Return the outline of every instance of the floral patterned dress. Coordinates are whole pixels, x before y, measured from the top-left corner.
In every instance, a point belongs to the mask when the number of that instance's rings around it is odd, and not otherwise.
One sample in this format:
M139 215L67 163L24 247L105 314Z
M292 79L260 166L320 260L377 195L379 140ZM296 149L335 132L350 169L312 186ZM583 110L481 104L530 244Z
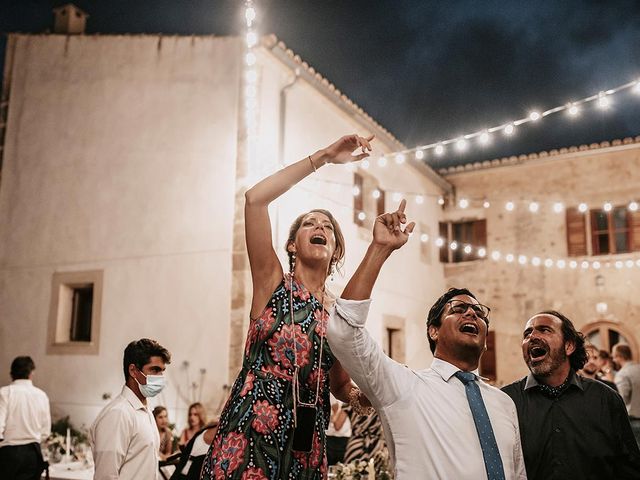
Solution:
M320 343L326 331L328 315L318 300L301 284L293 283L294 326L291 325L289 296L290 281L288 274L274 292L260 317L251 321L244 352L243 367L233 386L228 400L222 412L218 431L207 454L202 475L202 479L266 480L318 480L326 478L325 432L329 418L329 371L335 360L325 339L319 369ZM292 451L294 423L292 382L294 369L294 344L299 368L300 400L304 402L314 402L317 380L320 374L320 390L311 452L305 453Z

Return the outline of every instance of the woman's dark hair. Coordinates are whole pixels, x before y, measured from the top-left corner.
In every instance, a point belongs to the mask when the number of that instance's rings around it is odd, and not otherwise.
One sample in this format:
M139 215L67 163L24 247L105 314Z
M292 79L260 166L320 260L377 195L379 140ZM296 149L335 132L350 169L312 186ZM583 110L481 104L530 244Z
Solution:
M11 364L10 374L13 380L24 379L28 379L33 370L35 370L35 364L30 356L19 356L14 359Z
M450 300L454 297L460 295L467 295L477 300L476 296L466 288L451 288L441 296L432 306L429 311L427 319L427 330L431 326L440 327L442 314L447 303ZM437 342L430 337L427 332L427 335L431 352L434 354L435 352Z
M161 357L165 364L169 364L171 360L171 353L157 342L148 338L144 338L139 340L130 342L124 351L123 366L125 381L129 378L128 369L129 365L134 364L140 371L147 364L149 363L152 356L156 356Z
M571 341L575 344L575 349L569 357L570 365L573 370L577 371L583 368L587 361L588 357L585 346L585 339L583 334L576 330L572 322L565 316L559 312L554 310L547 310L538 313L535 315L549 315L557 317L561 321L562 325L561 327L563 335L564 342Z
M339 224L332 214L328 210L322 209L313 209L300 215L295 219L290 228L288 238L285 244L289 262L290 271L293 265L293 253L288 250L289 245L295 241L295 237L302 224L304 217L314 212L321 213L328 217L333 227L336 243L336 247L333 256L337 270L344 264L345 246L345 240Z
M159 405L154 408L152 412L155 419L156 417L162 413L162 412L167 411L166 407L162 406Z

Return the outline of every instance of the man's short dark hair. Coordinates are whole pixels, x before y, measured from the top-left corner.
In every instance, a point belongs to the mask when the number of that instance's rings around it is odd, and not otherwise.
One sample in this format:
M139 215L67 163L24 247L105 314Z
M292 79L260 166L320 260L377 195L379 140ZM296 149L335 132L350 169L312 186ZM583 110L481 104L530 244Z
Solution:
M451 288L441 296L432 306L429 311L427 319L427 331L430 326L440 327L442 314L447 303L450 300L454 297L460 295L467 295L477 300L476 296L466 288ZM433 354L435 353L437 341L432 339L427 332L427 335L431 352Z
M147 364L149 363L152 356L156 356L161 357L165 364L169 364L171 359L171 355L169 351L154 340L145 338L129 343L124 352L123 366L125 381L129 378L128 369L129 364L134 364L140 371Z
M13 380L24 379L28 379L33 370L35 370L35 364L30 356L18 356L12 361L11 366L10 374Z
M571 320L569 320L566 316L555 310L546 310L535 315L551 315L557 317L562 323L562 330L564 342L573 341L576 349L569 356L570 365L573 370L577 371L583 368L587 361L588 357L585 346L585 339L583 334L576 330Z
M623 359L628 361L632 360L632 353L630 348L627 344L616 344L613 348L614 353L615 353Z

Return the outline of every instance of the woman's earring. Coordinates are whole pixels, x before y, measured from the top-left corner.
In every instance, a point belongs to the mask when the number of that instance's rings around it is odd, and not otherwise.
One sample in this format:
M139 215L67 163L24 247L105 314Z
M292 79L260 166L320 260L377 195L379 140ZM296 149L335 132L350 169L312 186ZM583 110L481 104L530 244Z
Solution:
M330 268L330 279L332 283L334 280L335 269L336 261L334 260L332 260Z

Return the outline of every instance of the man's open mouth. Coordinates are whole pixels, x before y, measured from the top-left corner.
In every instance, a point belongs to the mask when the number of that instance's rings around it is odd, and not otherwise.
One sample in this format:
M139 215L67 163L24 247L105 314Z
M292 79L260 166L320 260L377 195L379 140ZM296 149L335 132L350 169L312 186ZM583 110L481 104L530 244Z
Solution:
M474 335L478 335L479 331L477 326L475 323L471 322L464 322L460 328L460 332Z
M311 243L317 245L326 245L327 243L327 239L322 235L317 234L317 235L312 236L310 240Z
M544 359L548 352L548 350L545 346L541 345L535 345L529 348L529 356L531 360L535 362Z

